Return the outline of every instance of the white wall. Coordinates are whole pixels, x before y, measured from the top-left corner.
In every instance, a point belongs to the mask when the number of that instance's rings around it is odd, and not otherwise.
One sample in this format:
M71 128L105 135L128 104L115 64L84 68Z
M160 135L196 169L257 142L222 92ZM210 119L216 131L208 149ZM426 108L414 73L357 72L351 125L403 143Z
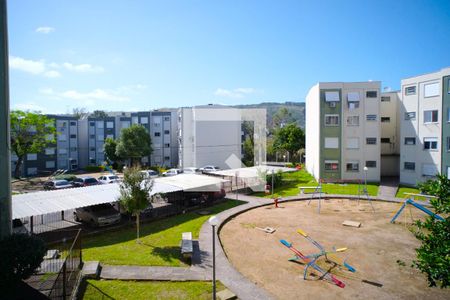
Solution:
M320 177L320 93L319 84L315 84L309 91L306 97L305 104L305 147L306 167L307 171L313 175L317 181Z

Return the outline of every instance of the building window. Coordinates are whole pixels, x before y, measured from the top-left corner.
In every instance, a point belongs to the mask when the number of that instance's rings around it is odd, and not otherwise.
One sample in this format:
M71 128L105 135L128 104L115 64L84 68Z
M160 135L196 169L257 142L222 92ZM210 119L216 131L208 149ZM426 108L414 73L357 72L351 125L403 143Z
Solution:
M37 160L37 154L35 153L29 153L31 154L27 154L27 161L32 161Z
M93 134L91 134L90 137L91 139L95 139L95 135Z
M359 138L351 137L352 138L347 138L347 143L346 148L349 149L359 149Z
M353 161L351 162L347 162L346 165L346 171L349 172L359 172L359 162Z
M376 121L377 119L377 115L371 114L367 115L366 116L366 120L369 121Z
M156 137L160 137L161 133L159 132L155 132L154 135Z
M96 122L97 128L102 129L104 128L104 121L98 121Z
M366 161L366 167L369 168L376 168L377 162L375 161Z
M61 134L59 135L58 136L58 141L66 141L67 140L67 136L65 134Z
M139 123L144 124L148 124L148 117L141 117L141 122Z
M433 83L427 84L424 85L424 97L430 97L439 96L439 83L437 82Z
M37 175L37 168L33 167L35 168L27 168L27 174L30 175Z
M110 121L106 122L106 126L109 130L110 129L114 128L114 122Z
M406 112L405 115L405 120L415 120L416 116L416 112Z
M166 156L165 155L164 160L169 161L170 160L170 156Z
M447 149L446 147L448 153L449 151L450 153L450 137L447 137Z
M329 160L325 160L325 170L328 171L338 171L339 169L339 165L338 161Z
M58 153L61 154L67 154L67 149L63 148L62 148L58 150Z
M169 134L171 132L168 130L164 130L164 134Z
M377 98L377 91L367 91L366 94L366 98Z
M164 121L170 121L170 117L169 116L165 116L164 119Z
M415 170L415 163L413 162L404 162L404 170L408 170L413 171Z
M371 145L376 145L377 143L377 139L372 137L368 138L366 138L366 144Z
M55 148L46 148L45 150L45 154L48 155L54 155L55 153Z
M95 151L95 147L91 147L90 150L91 151Z
M385 143L390 144L390 138L381 138L381 143Z
M438 110L426 110L428 111L424 111L424 123L437 123L438 121Z
M132 117L132 121L131 119L132 124L137 124L138 122L138 118L139 117L136 116Z
M70 137L71 138L73 139L76 138L76 134L71 134Z
M95 122L90 122L90 126L93 127L95 126Z
M165 143L167 144L164 144L166 148L170 148L170 144L169 143Z
M95 164L96 162L96 160L91 158L89 161L91 164Z
M339 102L340 100L339 92L335 91L328 91L330 92L325 92L325 101L328 102Z
M433 177L437 175L435 174L438 174L437 166L434 164L423 164L422 167L422 175L425 176L431 176Z
M386 123L390 122L390 117L381 117L381 122Z
M121 123L121 127L124 128L129 128L130 126L130 121L122 121Z
M55 168L55 161L46 161L46 168L48 169Z
M415 95L416 93L416 86L407 86L409 87L405 87L405 95Z
M106 135L107 140L109 138L110 139L114 139L114 135L110 134Z
M404 144L407 145L415 145L416 143L416 138L414 137L405 137Z
M424 138L424 150L438 150L438 139L434 137L430 138Z
M325 126L339 126L339 115L325 115Z
M347 119L347 125L350 126L359 126L359 116L348 116Z
M357 92L351 92L347 94L347 98L348 106L349 110L353 110L359 108L360 94Z
M71 126L75 126L78 124L74 121L71 121L70 124Z
M338 149L339 147L339 138L335 137L325 137L324 144L325 144L325 148L330 149Z
M104 135L103 134L99 134L97 137L97 141L103 141L104 139Z
M447 110L447 122L450 122L450 107L448 107Z
M382 96L381 98L381 102L390 102L391 100L390 96Z

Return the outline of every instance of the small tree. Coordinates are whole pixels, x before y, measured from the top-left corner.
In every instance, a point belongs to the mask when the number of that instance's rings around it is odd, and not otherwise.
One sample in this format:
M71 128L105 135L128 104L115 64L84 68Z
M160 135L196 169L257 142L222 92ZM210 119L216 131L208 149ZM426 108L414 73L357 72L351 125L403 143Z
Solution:
M121 159L116 153L117 145L117 141L111 138L107 138L105 139L104 148L104 152L107 159L110 163L114 162L118 163L117 162L121 160Z
M72 111L73 116L77 118L78 119L82 119L88 116L89 114L89 113L86 108L73 108Z
M108 117L108 115L105 111L101 110L95 110L90 116L90 117L97 118L104 118Z
M139 225L140 221L140 213L146 208L150 205L149 196L153 186L153 180L147 178L144 174L140 172L142 170L138 167L131 167L124 170L124 178L120 186L120 195L119 200L124 209L132 215L136 217L137 237L136 243L139 243L139 235L140 229Z
M275 131L273 146L275 150L280 151L286 151L291 155L288 157L292 157L292 154L297 151L304 147L305 143L305 138L303 130L294 123L291 123L278 129Z
M116 150L116 155L124 159L130 159L132 165L139 164L142 157L148 156L152 153L151 140L150 136L146 129L142 126L134 123L131 127L122 129L121 134L118 140Z
M29 278L33 273L36 268L40 265L43 260L46 250L44 242L39 238L35 236L31 236L24 234L14 234L1 240L0 241L0 262L0 289L3 293L14 292L21 280ZM6 296L2 293L2 297Z
M42 152L45 147L55 142L54 136L56 131L54 121L46 116L35 112L26 112L17 110L11 111L11 149L18 159L14 171L14 177L19 178L21 174L20 172L25 156L30 153L37 153Z
M450 286L450 194L450 181L445 175L437 175L436 180L431 180L419 185L421 191L437 197L436 199L431 199L430 202L436 213L447 215L442 222L430 216L424 221L417 221L416 224L419 229L415 236L423 243L416 251L418 260L414 262L417 268L422 272L427 274L428 282L430 286L439 286L443 288Z

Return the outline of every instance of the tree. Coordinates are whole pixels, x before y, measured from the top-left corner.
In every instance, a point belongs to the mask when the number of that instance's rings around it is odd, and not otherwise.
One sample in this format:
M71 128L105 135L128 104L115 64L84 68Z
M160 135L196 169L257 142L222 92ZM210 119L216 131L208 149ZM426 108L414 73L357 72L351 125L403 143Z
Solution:
M292 119L292 115L286 107L281 107L273 116L272 121L273 129L279 128L293 121Z
M89 113L86 108L73 108L72 111L73 116L77 118L78 119L82 119L88 116L89 114Z
M147 177L142 173L140 168L135 166L125 169L123 181L120 185L120 196L118 200L125 210L131 214L136 217L137 238L136 242L139 243L139 234L140 230L139 226L140 218L140 213L146 208L150 205L149 197L153 186L153 180Z
M450 286L450 194L450 181L445 175L437 175L436 179L428 181L419 185L420 191L436 196L436 199L431 199L430 202L436 213L446 215L443 221L436 220L433 216L428 216L425 221L416 221L419 231L414 235L423 243L420 247L416 249L417 259L414 263L417 268L422 272L427 274L428 282L430 286L439 286L443 288Z
M105 111L101 110L96 110L89 116L96 118L104 118L108 117L108 115Z
M110 163L116 162L116 163L122 159L116 154L117 145L117 141L112 138L107 138L105 139L104 148L104 152L107 159Z
M289 157L292 157L292 154L297 151L304 147L305 143L305 138L303 130L294 123L289 124L277 129L274 136L273 146L274 150L279 151L286 151L290 154Z
M40 265L43 260L46 250L44 242L36 236L32 236L24 234L14 234L5 238L0 241L0 257L4 257L0 261L0 269L2 270L0 273L0 289L3 293L8 292L14 292L21 280L29 278L33 273L36 268ZM5 293L1 295L4 297Z
M151 140L150 136L146 129L142 126L138 124L134 124L130 127L121 129L121 134L118 140L116 150L116 155L124 159L130 159L132 165L139 164L142 157L148 156L152 153Z
M13 152L18 158L13 177L20 178L21 172L21 168L26 154L42 152L45 147L55 142L54 136L56 131L54 121L46 116L36 112L26 112L17 110L11 111L11 147Z
M245 138L243 145L243 159L242 159L245 166L249 167L254 165L254 127L253 122L248 121L244 121L243 124L243 131L246 137Z

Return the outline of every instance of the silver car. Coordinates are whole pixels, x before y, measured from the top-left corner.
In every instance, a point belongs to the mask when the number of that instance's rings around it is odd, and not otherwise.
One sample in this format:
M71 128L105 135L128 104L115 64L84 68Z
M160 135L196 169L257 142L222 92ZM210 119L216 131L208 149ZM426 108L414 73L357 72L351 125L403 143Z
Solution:
M118 176L116 175L103 175L98 178L98 181L102 184L106 184L119 182L120 180Z
M74 217L75 221L79 222L83 222L88 224L93 227L99 227L114 224L120 222L121 216L119 212L109 203L105 203L103 204L95 205L86 207L78 208L74 211Z

